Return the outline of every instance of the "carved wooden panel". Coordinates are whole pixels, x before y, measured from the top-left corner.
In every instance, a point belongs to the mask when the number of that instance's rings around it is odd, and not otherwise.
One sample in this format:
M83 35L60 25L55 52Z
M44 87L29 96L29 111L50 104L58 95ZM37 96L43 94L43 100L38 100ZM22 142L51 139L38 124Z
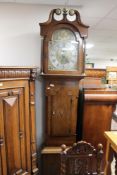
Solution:
M36 77L37 70L36 67L0 67L0 79L4 80L13 79L30 79L34 80Z
M0 100L0 111L1 109L0 116L0 161L1 165L0 163L1 171L1 175L7 175L7 168L6 155L5 142L5 138L4 125L3 110L3 102L4 101Z
M13 175L17 174L21 175L32 175L30 174L37 175L38 173L37 161L36 144L35 119L35 97L34 99L35 93L35 89L34 80L36 73L36 69L27 68L19 67L12 67L14 68L9 67L5 68L6 67L2 67L1 69L0 67L0 175Z
M95 175L103 174L103 172L101 172L101 165L103 153L103 148L102 144L98 144L98 148L97 149L92 146L91 144L84 141L79 141L79 142L72 144L74 145L70 148L67 148L66 145L62 145L61 160L61 175L70 175L74 174L80 175L97 174Z
M25 122L25 118L26 108L25 110L24 105L25 93L24 88L15 89L9 89L5 91L6 90L0 90L0 95L1 107L2 111L1 115L4 116L3 123L4 128L1 128L4 130L5 136L3 137L3 141L5 145L6 153L4 151L4 157L6 157L7 170L7 174L12 174L17 172L17 174L19 174L18 172L26 172L28 169L27 159L29 159L29 155L28 157L27 154L30 155L30 151L27 152L26 144L26 134L28 138L29 139ZM28 146L30 147L30 143Z
M47 128L48 142L50 143L52 138L56 137L56 143L52 143L55 144L57 144L57 140L58 138L60 140L59 145L64 142L64 138L67 137L73 137L74 140L75 138L76 129L77 111L77 104L78 88L77 84L74 83L76 82L64 82L64 83L60 81L54 82L54 81L50 83L48 82L46 86L46 91L47 107Z
M20 143L20 132L19 123L20 125L19 118L21 116L18 116L18 99L15 97L9 97L5 99L4 100L3 105L4 125L6 136L6 140L7 156L7 160L8 172L9 174L13 174L14 172L14 166L16 170L16 171L20 169L21 169L21 160Z
M61 87L58 87L58 88L54 90L56 91L53 90L53 94L52 95L48 97L48 99L52 105L49 107L51 107L50 111L51 109L51 113L50 115L51 119L49 120L51 120L50 127L50 134L53 136L66 136L72 134L71 127L71 120L72 104L72 100L73 96L72 93L69 95L70 92L67 92L67 89L61 89ZM64 94L67 94L65 97ZM64 99L60 99L62 98L64 97ZM66 99L66 104L65 102ZM63 123L62 125L60 124ZM64 109L63 107L64 105ZM61 126L61 130L60 128Z
M30 81L30 95L29 99L30 105L30 129L31 145L31 159L32 157L31 162L32 168L31 166L32 170L32 174L36 175L37 174L38 174L37 159L37 155L36 140L36 124L35 126L36 120L34 116L35 116L35 86L34 81ZM35 76L35 73L34 74Z

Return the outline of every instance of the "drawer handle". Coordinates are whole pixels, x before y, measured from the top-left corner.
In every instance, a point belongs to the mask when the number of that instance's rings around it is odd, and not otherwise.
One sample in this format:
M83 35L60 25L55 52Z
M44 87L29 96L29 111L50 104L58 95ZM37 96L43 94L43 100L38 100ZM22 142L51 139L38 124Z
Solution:
M55 87L55 85L54 84L50 84L50 87Z
M55 111L53 111L52 114L55 115Z
M21 130L19 133L19 137L22 138L23 138L23 132Z

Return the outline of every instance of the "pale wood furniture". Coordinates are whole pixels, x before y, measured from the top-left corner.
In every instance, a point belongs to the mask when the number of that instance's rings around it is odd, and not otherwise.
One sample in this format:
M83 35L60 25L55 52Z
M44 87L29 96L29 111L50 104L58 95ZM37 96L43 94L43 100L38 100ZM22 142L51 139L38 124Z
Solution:
M117 84L117 67L107 67L106 70L106 78L108 82L108 84L112 85L115 84L113 85Z
M76 143L75 143L69 148L66 147L66 145L62 145L61 148L62 148L61 157L61 175L73 175L78 174L76 175L92 174L99 175L104 174L101 167L102 160L103 154L103 146L102 144L98 144L97 148L96 148L89 143L88 143L85 141L80 141Z
M30 67L0 67L0 175L11 175L15 174L19 175L24 174L30 175L34 174L34 175L38 174L37 159L36 141L35 124L35 85L34 81L36 76L36 68Z
M110 175L111 173L111 163L113 159L114 156L115 158L115 175L117 174L117 131L107 131L103 133L105 134L104 135L107 141L106 156L106 164L105 171L105 175Z
M85 69L85 72L86 76L90 77L94 77L93 78L95 77L100 78L105 78L106 76L106 69L98 69L94 68L96 69L92 68L94 69Z

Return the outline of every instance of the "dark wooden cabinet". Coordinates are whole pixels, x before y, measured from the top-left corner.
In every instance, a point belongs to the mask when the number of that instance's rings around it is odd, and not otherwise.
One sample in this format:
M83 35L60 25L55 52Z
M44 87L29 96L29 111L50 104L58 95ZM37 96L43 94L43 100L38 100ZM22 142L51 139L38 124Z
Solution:
M117 67L112 67L108 66L107 68L106 66L106 79L109 85L114 88L116 89L117 79Z
M34 85L34 76L36 69L30 68L10 68L6 67L8 68L0 68L0 169L1 175L25 174L29 174L29 175L38 173L37 163L36 161L37 157L36 150L36 146L35 123L35 118Z
M61 148L59 147L52 147L48 146L50 147L46 147L42 150L41 154L41 158L42 162L41 161L42 174L45 175L52 175L50 174L54 175L57 174L55 175L60 175L60 156Z
M110 89L89 89L85 89L85 96L84 106L83 125L83 134L82 138L87 141L91 143L96 147L99 142L103 144L104 149L104 153L106 150L106 140L104 137L104 131L108 131L111 130L111 124L113 113L116 108L117 98L117 92Z

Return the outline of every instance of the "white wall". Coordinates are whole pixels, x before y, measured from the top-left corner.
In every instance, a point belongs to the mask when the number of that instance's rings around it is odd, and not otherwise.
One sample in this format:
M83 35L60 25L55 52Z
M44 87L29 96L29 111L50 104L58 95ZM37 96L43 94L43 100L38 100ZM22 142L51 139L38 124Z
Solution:
M4 4L0 3L0 65L10 65L14 66L18 65L23 65L30 66L35 65L39 67L40 67L40 29L38 23L46 21L48 17L50 9L52 9L52 7L47 7L36 5L7 4L5 2Z
M93 63L94 63L94 68L99 68L106 69L107 66L113 66L117 67L117 60L113 60L105 59L101 60L103 59L88 59L88 61L86 62Z
M41 46L41 42L40 31L39 22L43 22L47 20L49 15L50 10L54 8L53 7L45 6L34 5L16 4L0 3L0 66L36 66L40 68ZM38 147L42 144L43 140L44 132L44 122L43 105L43 87L42 80L37 79L36 84L36 111L37 139Z

